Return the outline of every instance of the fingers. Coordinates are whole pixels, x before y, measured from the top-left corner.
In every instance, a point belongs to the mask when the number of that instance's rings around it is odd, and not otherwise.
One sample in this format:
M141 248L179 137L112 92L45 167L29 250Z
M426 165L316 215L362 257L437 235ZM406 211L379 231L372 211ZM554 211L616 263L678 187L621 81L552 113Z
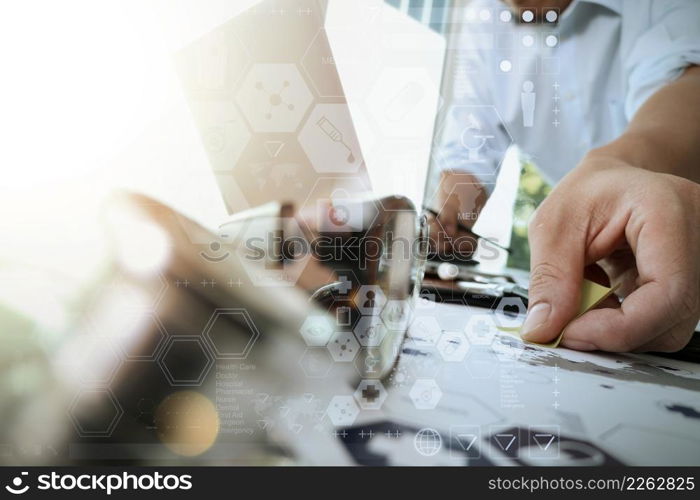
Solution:
M531 254L531 268L528 313L520 334L525 340L542 343L550 341L557 337L562 330L577 314L580 302L580 287L583 276L585 244L586 239L585 222L574 223L562 208L562 204L552 206L547 201L554 202L548 199L538 210L529 229L529 235Z
M664 332L652 341L637 348L636 351L641 352L675 352L685 347L689 342L693 334L696 323L693 321L690 322L686 321Z
M677 350L683 347L681 331L686 325L687 321L680 321L669 301L663 286L656 282L650 282L636 290L622 302L621 308L615 309L610 308L590 310L567 326L564 332L563 344L572 348L581 343L591 345L600 350L616 352L627 352L636 350L643 346L659 346L666 350L673 348ZM672 331L674 340L665 341L657 340L660 332L666 332L661 336L667 336Z

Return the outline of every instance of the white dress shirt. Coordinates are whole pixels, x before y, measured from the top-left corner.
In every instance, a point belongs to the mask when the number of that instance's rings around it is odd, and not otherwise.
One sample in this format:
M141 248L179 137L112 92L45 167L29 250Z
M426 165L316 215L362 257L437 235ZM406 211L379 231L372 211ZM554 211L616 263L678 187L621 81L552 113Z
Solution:
M662 86L678 77L686 67L700 63L700 0L574 0L563 13L555 13L539 12L531 23L517 22L517 17L531 18L523 9L509 17L505 4L498 0L475 0L465 9L459 37L453 37L450 73L455 82L437 135L440 146L435 159L443 169L466 170L476 174L490 191L506 149L514 143L536 163L548 181L555 183L573 168L590 149L606 144L618 137L647 98Z

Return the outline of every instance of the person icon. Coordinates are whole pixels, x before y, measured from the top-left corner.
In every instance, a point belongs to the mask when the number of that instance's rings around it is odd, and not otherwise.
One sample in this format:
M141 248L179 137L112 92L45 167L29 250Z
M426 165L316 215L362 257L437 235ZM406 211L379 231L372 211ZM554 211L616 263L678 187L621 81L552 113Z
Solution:
M367 292L366 296L366 300L363 305L364 308L373 308L375 305L375 292L371 290Z
M534 86L533 81L527 80L522 84L521 102L523 117L523 126L528 128L533 126L534 120L534 114L536 99L536 95L534 91Z

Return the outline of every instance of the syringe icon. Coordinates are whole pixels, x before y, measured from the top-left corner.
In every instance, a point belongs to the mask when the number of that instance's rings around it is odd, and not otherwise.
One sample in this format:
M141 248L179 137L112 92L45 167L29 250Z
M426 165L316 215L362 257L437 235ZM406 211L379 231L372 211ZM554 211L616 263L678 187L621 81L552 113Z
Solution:
M343 136L336 126L325 117L327 116L322 116L316 123L319 128L333 141L341 144L347 149L348 153L347 162L350 163L354 163L355 158L350 148L343 140Z

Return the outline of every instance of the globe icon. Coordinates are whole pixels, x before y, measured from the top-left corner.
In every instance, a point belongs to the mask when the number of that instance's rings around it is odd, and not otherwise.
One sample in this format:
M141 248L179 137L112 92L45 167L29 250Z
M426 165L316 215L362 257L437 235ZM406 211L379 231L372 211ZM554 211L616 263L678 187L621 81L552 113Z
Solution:
M414 445L417 452L424 456L432 456L436 454L440 451L442 444L442 440L440 434L435 429L429 428L423 428L417 432L414 438Z

